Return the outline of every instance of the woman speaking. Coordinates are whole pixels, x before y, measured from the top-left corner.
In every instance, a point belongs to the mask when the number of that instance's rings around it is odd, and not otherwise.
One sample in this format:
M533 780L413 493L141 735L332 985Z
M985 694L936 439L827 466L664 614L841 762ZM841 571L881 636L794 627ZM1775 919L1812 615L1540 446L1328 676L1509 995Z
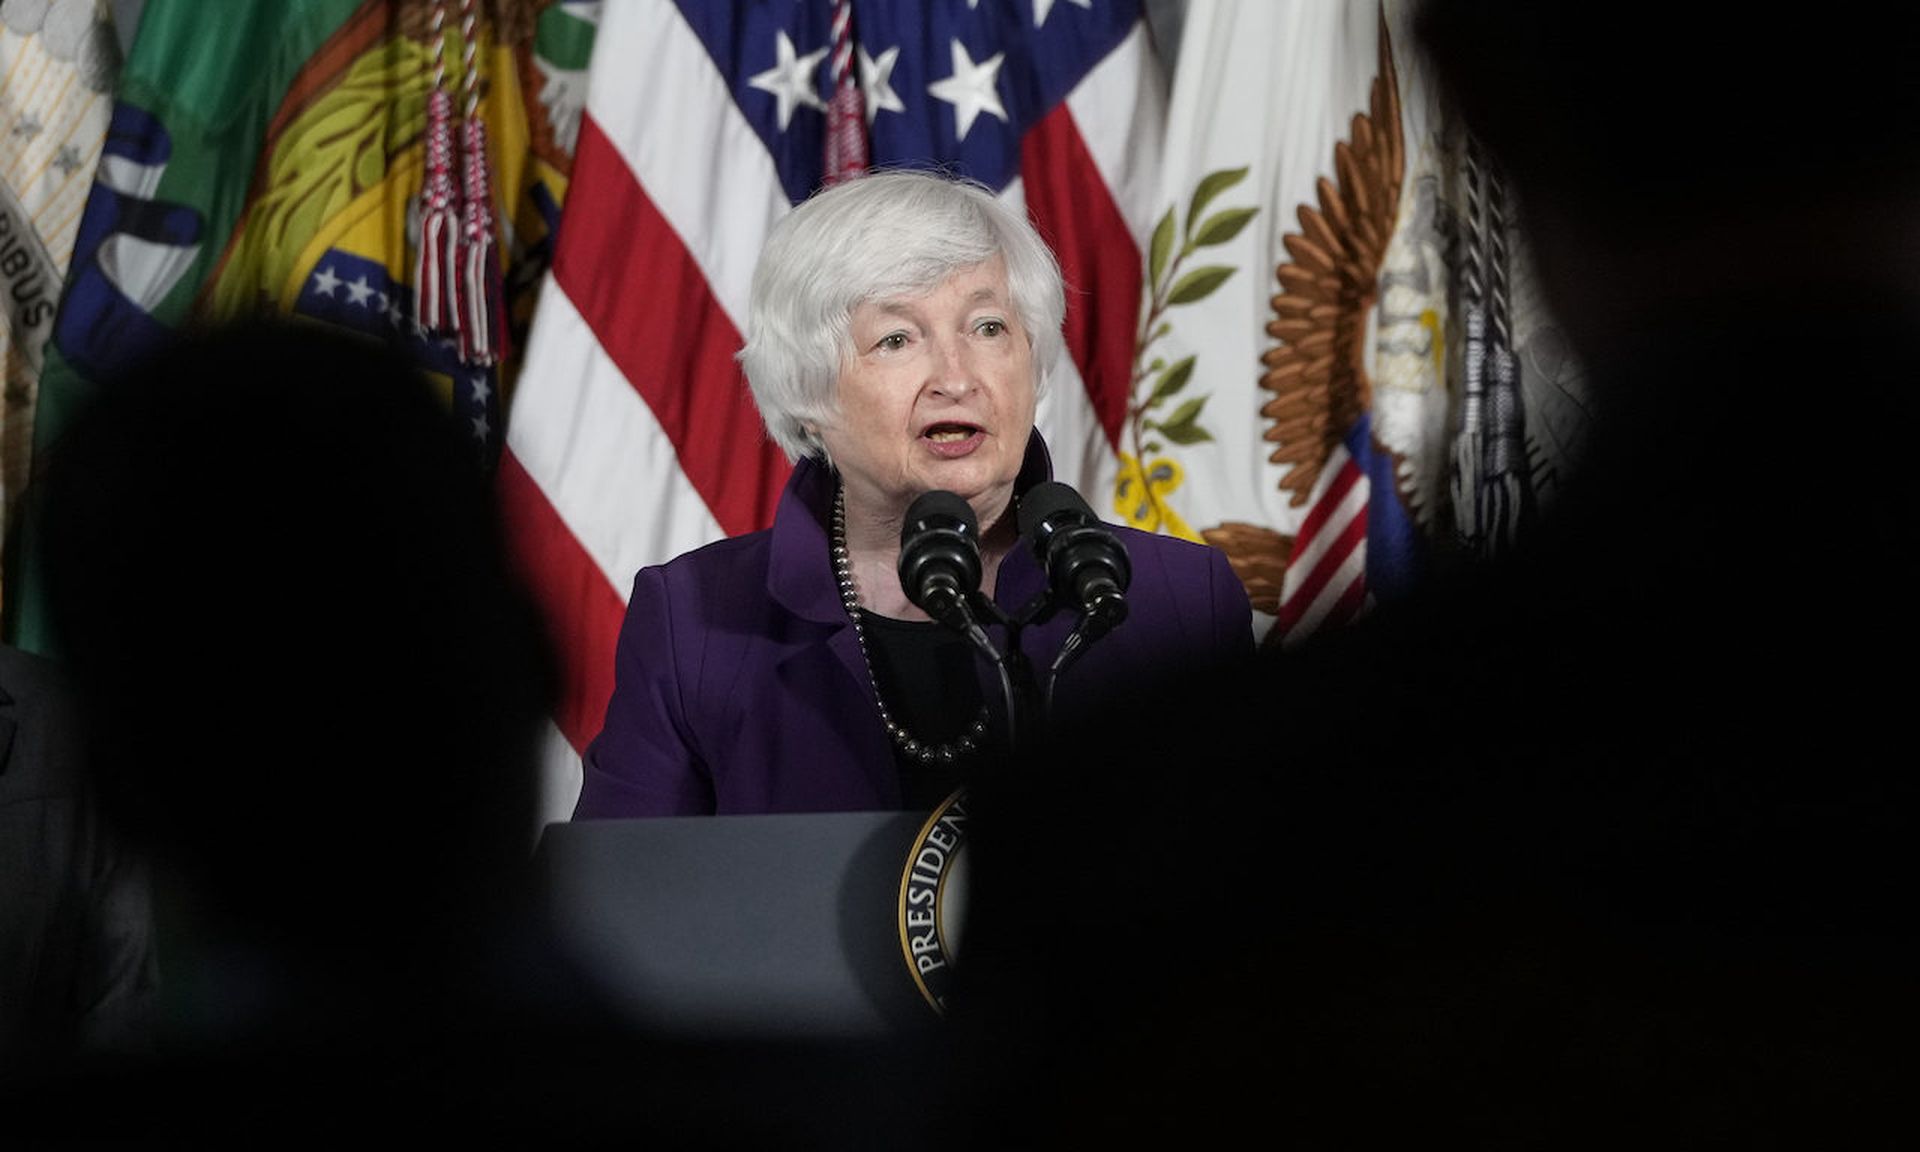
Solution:
M1094 722L1108 693L1253 652L1250 602L1221 554L1206 546L1099 523L1071 491L1051 482L1048 449L1033 427L1045 371L1061 348L1065 290L1055 258L1028 222L976 183L927 171L877 171L816 193L773 228L754 275L742 365L768 432L796 464L769 529L712 543L637 573L617 644L615 685L601 731L588 747L575 818L933 808L1039 723ZM1084 568L1125 610L1102 616L1075 599L1047 545L1077 534L1094 547ZM933 559L903 582L903 543L925 520ZM957 614L918 585L925 571L931 587L967 593Z

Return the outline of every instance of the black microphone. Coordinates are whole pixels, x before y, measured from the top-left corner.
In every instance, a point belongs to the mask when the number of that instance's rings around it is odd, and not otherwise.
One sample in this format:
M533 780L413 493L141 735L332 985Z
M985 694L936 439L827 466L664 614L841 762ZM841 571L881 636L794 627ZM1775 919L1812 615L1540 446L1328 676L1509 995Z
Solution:
M898 576L909 600L937 621L964 630L970 622L966 598L979 589L982 577L977 518L970 504L950 491L932 490L918 497L909 508L902 526Z
M1032 487L1021 499L1018 517L1021 536L1027 540L1046 571L1053 596L1085 617L1084 625L1095 636L1123 622L1127 613L1125 594L1131 575L1130 561L1120 540L1073 488L1059 481L1046 481Z

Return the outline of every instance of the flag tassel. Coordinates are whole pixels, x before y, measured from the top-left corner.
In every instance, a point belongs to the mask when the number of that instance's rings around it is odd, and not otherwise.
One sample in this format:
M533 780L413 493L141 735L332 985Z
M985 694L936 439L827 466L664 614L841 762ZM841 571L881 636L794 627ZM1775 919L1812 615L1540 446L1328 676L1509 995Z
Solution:
M456 320L451 297L456 282L460 220L455 205L455 190L452 179L452 138L450 97L441 89L429 94L426 145L426 176L419 200L419 238L415 256L414 279L414 318L425 332L443 332L455 326Z
M495 240L484 121L477 116L468 116L463 125L463 218L460 238L457 312L459 317L458 335L464 362L489 366L505 355L505 326L500 301L501 287Z

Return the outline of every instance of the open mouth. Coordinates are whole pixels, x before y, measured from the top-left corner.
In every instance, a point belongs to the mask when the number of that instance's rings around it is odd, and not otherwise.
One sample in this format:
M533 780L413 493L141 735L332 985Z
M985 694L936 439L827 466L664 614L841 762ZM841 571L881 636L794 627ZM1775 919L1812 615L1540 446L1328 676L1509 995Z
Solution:
M953 423L939 423L931 426L923 432L923 436L936 443L952 443L965 440L976 434L979 430L975 425Z

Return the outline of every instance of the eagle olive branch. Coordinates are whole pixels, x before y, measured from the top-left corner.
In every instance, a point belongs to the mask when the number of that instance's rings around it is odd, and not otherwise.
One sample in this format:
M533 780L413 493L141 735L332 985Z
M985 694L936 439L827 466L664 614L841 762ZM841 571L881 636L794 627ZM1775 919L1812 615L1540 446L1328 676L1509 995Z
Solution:
M1143 488L1164 523L1166 512L1148 479L1147 455L1162 450L1162 442L1148 437L1155 433L1173 443L1185 445L1214 439L1198 420L1207 395L1187 397L1164 417L1149 416L1181 393L1192 378L1196 357L1191 354L1169 364L1160 356L1144 363L1149 349L1172 329L1164 316L1171 307L1198 302L1212 293L1236 271L1232 265L1202 265L1181 273L1186 259L1199 249L1228 242L1240 232L1257 212L1257 207L1225 209L1202 220L1202 213L1220 193L1243 180L1249 169L1244 167L1209 172L1192 192L1184 228L1179 230L1173 205L1160 220L1151 238L1148 266L1148 303L1136 341L1129 396L1140 396L1142 382L1153 380L1145 398L1129 407L1129 435ZM1176 230L1181 232L1181 246L1174 252Z

